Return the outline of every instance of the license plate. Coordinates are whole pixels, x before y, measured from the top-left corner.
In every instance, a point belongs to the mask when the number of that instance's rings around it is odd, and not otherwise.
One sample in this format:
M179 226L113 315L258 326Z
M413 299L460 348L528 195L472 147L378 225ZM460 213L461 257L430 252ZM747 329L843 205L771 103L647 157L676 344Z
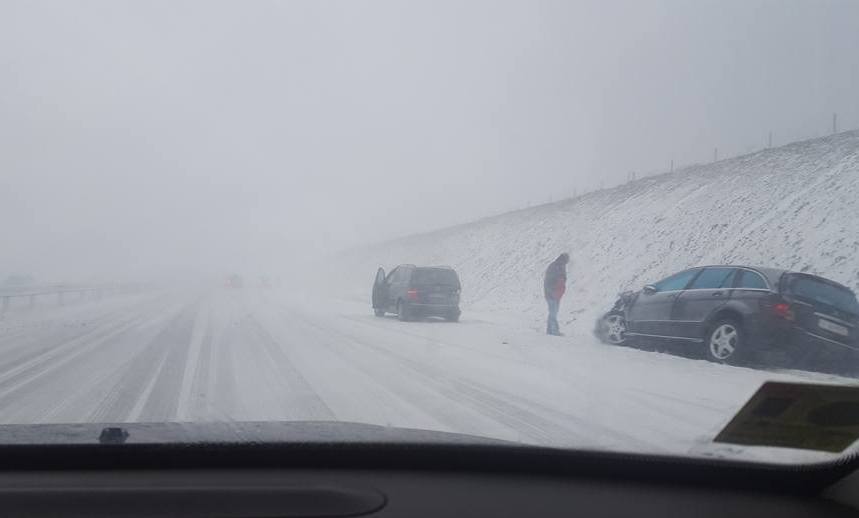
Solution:
M819 319L818 324L820 328L842 336L848 336L848 329L843 326L824 319Z

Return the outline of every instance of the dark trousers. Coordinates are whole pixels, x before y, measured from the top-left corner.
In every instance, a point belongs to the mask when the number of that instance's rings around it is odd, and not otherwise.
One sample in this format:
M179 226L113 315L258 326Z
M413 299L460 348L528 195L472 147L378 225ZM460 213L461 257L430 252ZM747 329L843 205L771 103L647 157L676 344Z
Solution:
M552 335L556 335L560 334L559 325L557 320L557 316L559 311L560 299L547 298L548 309L547 330L547 334Z

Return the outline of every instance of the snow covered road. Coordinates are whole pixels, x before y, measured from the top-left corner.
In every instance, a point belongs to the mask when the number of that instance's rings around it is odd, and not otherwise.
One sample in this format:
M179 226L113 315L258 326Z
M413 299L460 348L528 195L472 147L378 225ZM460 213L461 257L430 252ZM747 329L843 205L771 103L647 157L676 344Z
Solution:
M565 338L545 337L515 322L502 324L465 312L461 324L434 321L403 323L392 317L375 318L363 301L298 299L272 291L214 289L187 294L147 293L69 305L8 312L0 321L0 423L58 423L99 422L337 420L457 432L544 445L672 453L700 451L765 379L837 379L830 376L801 373L774 373L724 366L657 353L601 345L583 329Z

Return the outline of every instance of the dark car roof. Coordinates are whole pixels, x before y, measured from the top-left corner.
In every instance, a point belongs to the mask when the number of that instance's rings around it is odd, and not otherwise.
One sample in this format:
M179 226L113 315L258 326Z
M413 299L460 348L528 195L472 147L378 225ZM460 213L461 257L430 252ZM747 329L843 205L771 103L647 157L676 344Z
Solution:
M417 266L413 264L402 264L397 267L425 270L428 269L447 270L456 271L452 267L444 265L438 266Z

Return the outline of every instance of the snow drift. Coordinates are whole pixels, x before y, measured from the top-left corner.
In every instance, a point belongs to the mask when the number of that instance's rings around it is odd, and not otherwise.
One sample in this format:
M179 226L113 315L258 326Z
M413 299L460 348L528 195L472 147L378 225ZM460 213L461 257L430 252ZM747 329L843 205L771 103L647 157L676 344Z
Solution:
M406 263L453 266L460 274L464 286L463 311L516 315L530 321L535 328L541 328L545 312L541 291L542 274L546 265L562 251L570 252L572 259L569 268L570 288L562 306L561 321L581 329L591 326L593 317L609 305L619 290L639 288L680 269L704 264L745 264L777 267L820 274L859 290L859 131L850 131L827 137L795 143L705 165L692 166L570 199L493 217L470 223L353 250L337 259L339 273L332 274L356 296L369 297L370 284L376 267Z

